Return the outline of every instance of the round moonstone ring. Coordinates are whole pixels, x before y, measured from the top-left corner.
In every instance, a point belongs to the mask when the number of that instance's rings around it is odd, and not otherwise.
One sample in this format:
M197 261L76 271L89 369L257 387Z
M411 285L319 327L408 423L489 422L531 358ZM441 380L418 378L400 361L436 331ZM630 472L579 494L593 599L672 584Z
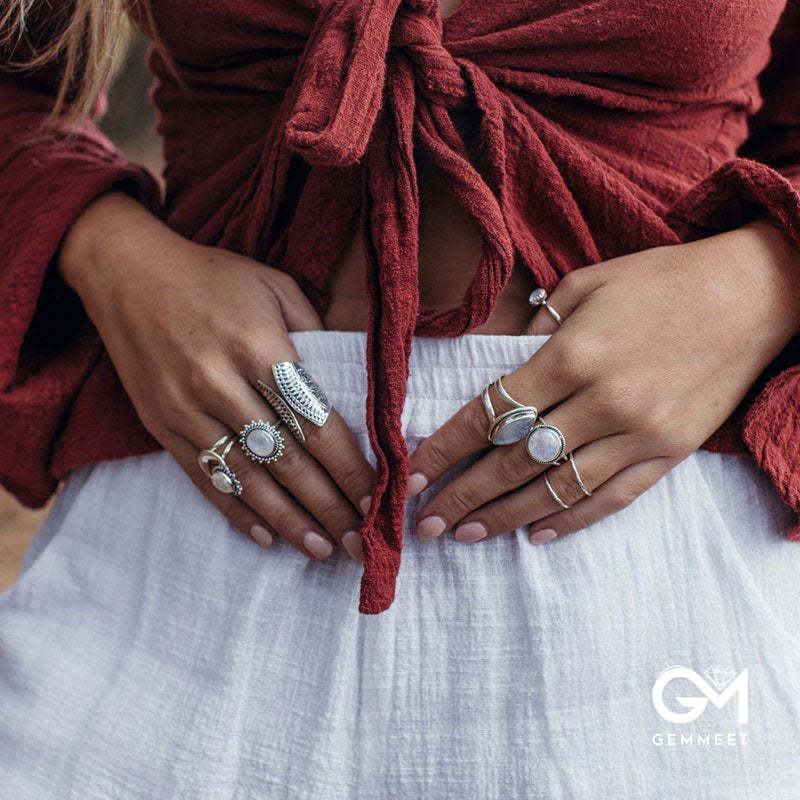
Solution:
M566 441L559 428L541 421L530 430L525 441L526 451L532 460L541 464L554 464L566 460Z
M258 418L249 422L239 433L239 441L245 453L253 460L259 463L272 463L282 456L285 448L283 436L278 429L278 425L274 425Z

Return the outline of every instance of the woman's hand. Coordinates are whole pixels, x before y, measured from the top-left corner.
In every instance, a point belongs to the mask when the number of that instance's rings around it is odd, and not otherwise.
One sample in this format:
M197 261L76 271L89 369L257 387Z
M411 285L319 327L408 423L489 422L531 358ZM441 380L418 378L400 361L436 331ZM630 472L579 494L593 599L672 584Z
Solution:
M523 442L493 448L426 502L418 515L418 535L429 540L452 528L458 541L473 542L529 524L534 544L584 527L624 507L699 446L728 418L766 366L800 329L800 250L770 222L759 220L739 229L689 244L654 248L568 273L548 300L565 321L559 328L545 307L537 311L529 333L553 334L528 362L502 380L513 399L537 407L547 422L560 429L590 496L585 495L569 462L553 466L537 464L528 455ZM411 458L409 492L415 495L464 458L487 447L488 418L480 398L476 397L419 446ZM571 508L562 510L541 477L545 469L555 493Z
M176 459L205 496L239 529L266 547L277 532L308 557L327 559L337 542L356 560L362 560L359 508L365 506L374 486L374 473L340 416L333 410L323 427L302 423L308 441L302 447L282 425L285 453L273 463L263 466L249 459L237 443L225 459L244 487L240 498L217 491L197 465L197 454L226 434L236 433L253 418L275 423L276 416L254 387L257 378L273 386L272 363L299 360L287 332L322 328L319 318L293 280L285 274L232 252L194 244L172 231L126 195L112 192L95 201L78 219L65 240L60 255L60 272L81 298L145 427Z

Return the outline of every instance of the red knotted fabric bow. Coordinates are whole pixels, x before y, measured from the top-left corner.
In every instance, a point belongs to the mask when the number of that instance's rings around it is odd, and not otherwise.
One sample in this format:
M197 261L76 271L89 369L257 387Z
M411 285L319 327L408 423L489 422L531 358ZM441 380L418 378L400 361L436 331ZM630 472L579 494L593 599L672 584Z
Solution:
M391 604L400 563L408 455L400 424L413 334L457 335L484 321L512 271L514 250L498 200L470 163L446 109L464 105L476 91L464 73L465 67L444 48L437 0L338 0L322 11L311 34L296 85L296 97L284 130L289 146L311 164L342 167L363 160L362 213L372 301L367 353L369 391L367 399L368 428L379 472L374 497L362 531L365 557L359 609L364 613L379 613ZM486 244L475 280L460 307L445 312L420 308L418 286L418 245L419 199L414 153L414 133L419 136L462 205L481 228ZM497 154L491 153L488 163L497 163ZM485 136L487 147L491 147L492 136Z

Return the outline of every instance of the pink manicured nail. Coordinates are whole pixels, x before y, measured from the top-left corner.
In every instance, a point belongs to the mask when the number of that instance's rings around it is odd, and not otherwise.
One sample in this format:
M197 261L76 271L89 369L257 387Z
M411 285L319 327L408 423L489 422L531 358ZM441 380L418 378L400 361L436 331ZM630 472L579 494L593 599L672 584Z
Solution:
M476 542L486 537L488 532L482 523L473 521L463 524L456 529L454 536L457 541L467 543Z
M437 516L430 516L417 523L417 533L420 538L425 539L432 539L444 532L447 526L445 520Z
M538 544L550 541L557 537L557 531L548 528L535 531L530 534L530 540L531 544Z
M344 548L351 557L359 563L363 563L363 550L361 538L358 532L353 530L344 534L342 538L342 544Z
M303 543L307 550L313 555L318 558L324 559L330 556L333 551L333 547L329 541L318 533L309 531L303 536Z
M359 506L361 510L363 515L368 515L372 500L372 495L366 495L359 500Z
M263 547L269 547L273 541L272 535L261 525L256 524L251 527L250 532L251 537L260 545Z
M409 497L413 497L421 493L428 485L428 480L422 473L416 472L409 477L407 493Z

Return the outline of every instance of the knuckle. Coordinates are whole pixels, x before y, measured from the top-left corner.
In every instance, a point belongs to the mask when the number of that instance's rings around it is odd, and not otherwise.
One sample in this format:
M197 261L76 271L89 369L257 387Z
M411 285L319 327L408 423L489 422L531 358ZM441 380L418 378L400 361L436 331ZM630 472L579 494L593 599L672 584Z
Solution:
M424 461L429 464L435 469L442 469L447 465L449 454L447 445L441 436L435 434L420 444L418 450Z
M488 419L481 400L478 398L473 398L463 409L463 422L468 437L480 440L486 438L488 426Z
M460 519L475 507L474 497L474 493L468 485L460 481L454 481L443 491L441 511L444 516L451 524Z
M595 401L595 408L598 414L619 428L625 428L637 424L641 418L642 408L637 396L630 383L615 377L611 377L604 382Z
M614 488L610 493L609 497L609 501L614 510L620 510L629 506L638 497L640 493L636 487L632 485L623 485Z
M277 460L265 466L272 472L285 478L301 477L306 461L305 453L292 441L285 440L285 445L283 453Z

